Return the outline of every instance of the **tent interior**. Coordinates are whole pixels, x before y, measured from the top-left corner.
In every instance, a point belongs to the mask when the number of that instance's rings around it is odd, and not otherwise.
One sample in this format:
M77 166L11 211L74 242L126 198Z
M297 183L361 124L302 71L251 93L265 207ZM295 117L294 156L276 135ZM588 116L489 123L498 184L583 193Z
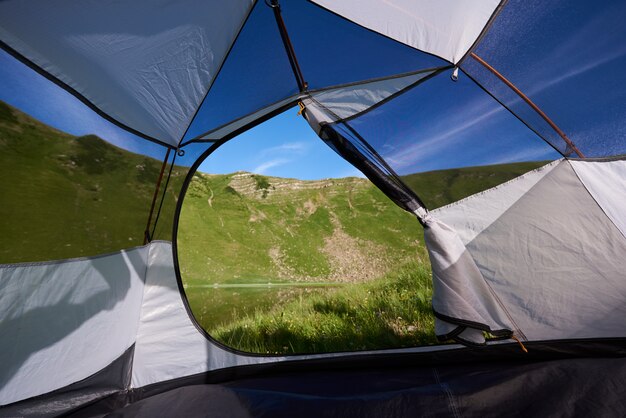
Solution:
M0 416L290 416L312 417L447 416L622 416L626 415L626 62L625 2L454 0L333 1L323 0L140 1L7 0L0 2L0 215ZM243 150L268 159L261 136L243 142L243 136L286 116L308 128L330 157L307 157L318 169L336 158L359 172L348 184L350 193L372 186L365 196L382 210L354 228L393 236L427 263L428 297L410 302L428 310L430 340L408 339L387 344L324 349L284 347L283 351L245 349L207 329L190 295L190 254L229 254L234 264L273 253L271 247L237 246L210 235L192 246L196 223L189 221L194 193L212 208L213 189L197 194L199 185L224 179L203 173L210 161L243 159ZM259 201L280 191L264 177L233 171ZM292 240L304 256L313 259L316 236L302 234ZM366 263L379 246L368 252L357 252L352 267ZM390 207L400 212L398 224L383 226ZM241 200L245 194L229 179L225 192ZM441 181L442 175L466 179L461 188ZM342 331L346 340L363 338L356 328ZM343 253L364 238L336 244ZM308 202L297 216L315 211ZM288 231L289 217L276 224ZM283 161L265 161L265 169Z

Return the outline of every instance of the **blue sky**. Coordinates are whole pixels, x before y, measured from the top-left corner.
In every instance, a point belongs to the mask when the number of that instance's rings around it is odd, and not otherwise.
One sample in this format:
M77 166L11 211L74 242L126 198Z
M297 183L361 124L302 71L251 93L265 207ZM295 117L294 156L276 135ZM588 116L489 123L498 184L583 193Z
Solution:
M626 1L602 2L602 8L590 2L555 2L546 7L538 0L525 3L533 12L530 16L507 15L506 10L478 50L496 61L492 63L525 91L577 142L599 156L607 148L612 153L625 152L626 120ZM461 75L459 82L452 83L446 73L377 109L352 125L402 174L452 167L557 158L557 154L508 113ZM306 179L360 175L357 171L337 156L319 140L303 119L292 109L228 142L201 165L202 172L222 173L244 170L268 175ZM339 40L337 31L346 23L324 17L320 24L325 28L317 37L304 29L294 32L293 41L304 71L313 84L325 85L398 72L412 69L421 62L403 47L384 39L372 43L371 32L355 30ZM0 52L0 99L59 129L75 135L96 134L116 146L162 159L163 148L130 134L101 118L72 96L3 52ZM199 113L198 123L216 123L227 116L219 107L232 109L235 103L252 106L250 88L273 76L257 95L282 78L290 75L288 71L275 71L270 67L257 69L246 85L234 90L225 89L228 80L214 84L216 99ZM252 43L235 50L224 68L235 79L241 79L250 69L258 44ZM284 10L288 25L302 14L320 13L310 3L303 2L302 10ZM338 40L323 52L325 60L316 60L320 37ZM254 31L269 17L259 15L258 21L251 21L250 32L241 39L256 39ZM293 79L282 87L277 85L278 97L293 90ZM195 133L203 132L203 126L193 126ZM512 0L508 3L514 6L523 0ZM260 43L276 42L268 37ZM276 55L272 62L284 59Z
M363 176L360 172L345 161L320 140L304 119L297 114L299 109L294 108L244 133L223 145L204 161L200 167L201 171L212 173L229 173L235 171L247 171L266 175L304 179L316 179L334 177Z

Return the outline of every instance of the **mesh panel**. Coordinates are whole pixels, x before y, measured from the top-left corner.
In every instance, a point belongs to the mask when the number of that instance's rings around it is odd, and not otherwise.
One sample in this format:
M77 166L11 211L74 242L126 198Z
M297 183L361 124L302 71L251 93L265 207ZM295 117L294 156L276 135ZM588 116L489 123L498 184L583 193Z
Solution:
M447 73L442 73L390 101L346 123L364 138L401 178L407 183L429 208L434 208L498 184L539 165L541 161L557 158L558 154L548 146L467 77L461 76L456 83L451 81ZM449 171L433 174L417 174L442 169ZM509 163L537 161L529 164L515 165ZM476 166L492 166L486 169L466 168Z
M0 206L0 263L40 261L101 254L142 244L144 231L154 190L166 149L130 134L105 121L72 96L12 58L2 52L0 70L0 135L0 187L2 198Z
M626 75L623 70L626 63L626 47L623 41L626 36L624 21L626 14L626 3L617 1L599 3L556 1L547 3L540 1L510 0L474 52L495 68L535 102L567 135L587 157L600 157L626 153L626 143L623 139L626 133ZM563 154L567 154L566 144L545 121L503 83L474 59L468 58L461 67Z

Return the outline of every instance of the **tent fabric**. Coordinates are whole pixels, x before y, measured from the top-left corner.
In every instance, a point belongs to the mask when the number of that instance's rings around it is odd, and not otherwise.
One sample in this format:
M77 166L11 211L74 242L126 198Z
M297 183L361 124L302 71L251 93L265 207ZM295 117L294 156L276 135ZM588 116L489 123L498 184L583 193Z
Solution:
M478 0L460 2L452 0L440 1L435 3L424 0L417 1L401 0L388 1L374 0L361 1L354 0L338 2L327 0L312 0L313 2L358 24L402 43L443 58L452 63L458 63L477 40L500 4L497 0L482 1Z
M406 75L398 77L391 77L380 80L369 81L361 83L355 83L351 85L328 89L311 93L311 98L318 104L323 106L328 113L333 116L334 122L357 116L359 114L403 91L428 76L434 73L436 69L422 70L414 74Z
M134 346L131 346L127 351L109 365L87 378L43 395L14 403L8 406L0 407L0 416L7 417L32 417L42 418L63 416L77 409L83 408L91 402L97 402L102 399L129 390Z
M62 260L56 262L6 265L0 267L0 352L5 360L0 365L2 384L0 391L0 406L9 405L13 408L31 408L35 404L19 405L20 401L43 395L62 404L72 405L105 395L121 385L127 390L210 371L248 365L347 356L351 353L335 353L327 355L267 356L248 355L229 350L209 339L193 321L184 301L177 281L171 242L154 241L145 246L93 258ZM104 370L124 370L127 363L132 365L126 382L119 373L108 373ZM88 391L79 382L87 384L90 380L98 382L98 390ZM426 352L439 349L435 347L415 347L407 352ZM391 353L408 350L386 350ZM458 347L448 346L444 349L453 349ZM116 361L122 365L113 366Z
M0 363L0 406L49 392L86 378L110 364L134 344L138 326L137 319L141 307L147 252L146 246L99 257L69 260L57 262L8 265L0 266L0 356L4 359Z
M495 98L501 97L476 76L471 83L445 81L452 93L433 107L458 118L438 119L433 112L419 113L400 99L430 105L411 88L457 63L472 75L472 60L464 60L492 22L507 30L508 19L494 19L504 1L349 0L342 2L312 0L318 13L341 16L345 24L398 47L401 51L375 51L384 57L404 56L371 72L378 78L356 83L352 67L378 58L336 59L351 48L350 36L342 37L342 46L321 60L318 47L306 50L313 90L297 93L279 44L272 8L251 0L227 1L134 2L57 0L22 2L10 0L0 2L0 45L127 130L170 147L178 147L183 139L224 140L302 99L305 118L326 144L362 171L398 205L418 216L423 225L433 270L435 326L438 337L479 345L490 339L516 337L526 342L613 339L624 336L626 314L625 160L560 160L509 182L431 213L395 172L409 176L423 169L427 158L464 153L456 141L475 126L501 112L505 100L491 101L480 86ZM458 363L472 351L449 345L368 352L288 356L260 356L237 352L214 341L195 323L186 303L172 243L155 241L148 245L98 257L0 266L0 406L20 414L62 413L112 394L127 402L158 385L254 367L336 360L335 368L354 355L365 362L383 355L451 352ZM284 411L318 415L320 400L328 414L429 411L456 416L515 406L532 412L537 403L549 403L541 412L609 411L609 400L623 413L624 360L597 358L592 361L514 367L510 364L440 368L434 365L408 377L411 385L393 386L394 380L380 392L369 368L354 379L339 380L329 373L302 391L292 381L235 382L227 387L202 387L168 393L119 413L155 415L186 401L202 406L219 397L222 411L253 405L260 414ZM588 135L585 145L599 156L620 154L625 142L617 135L605 135L601 142ZM576 71L546 78L543 90L601 67L623 54ZM459 123L451 130L418 141L418 133L435 118L440 124ZM523 124L507 131L505 140L515 143L514 158L521 158L517 128L535 128L516 112ZM440 67L413 65L412 54L420 64L424 56L453 65ZM228 62L241 33L247 40L242 54ZM557 374L568 391L563 399L550 383ZM501 50L533 63L501 40L496 39ZM528 394L524 381L540 382L540 394ZM268 67L253 71L269 49L273 54ZM545 138L559 153L568 154L562 143ZM474 145L473 162L489 148ZM444 77L434 77L433 89L443 89ZM408 157L404 172L392 159ZM613 104L622 106L621 96L615 93ZM455 111L470 107L473 116ZM596 391L604 383L611 394ZM395 152L385 155L381 150L386 145ZM259 20L250 18L256 4ZM543 60L535 68L551 68ZM156 226L169 231L170 223ZM392 123L404 117L404 126ZM607 402L598 407L598 396ZM624 357L623 346L615 354ZM368 67L357 74L370 74Z
M182 2L138 2L94 1L86 2L70 0L45 1L4 1L0 3L0 39L11 48L47 73L74 89L102 112L118 122L154 139L176 147L201 103L254 3L252 0L218 1L186 0Z
M552 171L562 160L558 160L531 171L508 182L440 208L430 211L432 216L450 225L454 225L456 233L465 245L469 244L473 239L488 227L544 177Z
M139 319L140 325L138 330L133 364L132 385L138 387L157 382L206 371L209 366L209 359L219 355L222 350L212 350L212 345L198 330L192 323L183 304L175 277L170 244L160 242L151 246L143 302Z
M482 332L488 332L496 337L507 338L513 334L512 327L505 310L491 289L474 261L455 231L447 225L427 214L425 218L424 236L432 266L433 294L432 304L436 319L435 332L440 339L445 340L451 339L470 344L485 344L485 338Z
M624 334L624 324L622 318L626 317L626 283L623 279L626 240L623 235L597 204L578 178L569 161L563 160L549 170L544 169L467 199L457 204L434 211L431 215L459 231L459 236L472 237L465 246L489 287L505 309L518 337L525 340L546 340L580 338L598 338ZM516 182L535 183L507 208L499 208L503 211L494 222L472 223L459 217L460 207L467 206L471 214L471 207L489 206L489 202L506 188L515 187ZM586 161L588 171L619 173L621 165L598 161ZM457 303L450 315L454 318L472 320L471 315L464 318L463 304ZM438 257L431 257L435 274L441 268ZM613 188L609 181L613 175L604 175L605 189ZM475 273L471 267L463 273L472 277ZM543 171L543 177L535 182L536 175ZM465 290L461 287L453 289L457 293ZM481 231L465 231L474 227ZM620 185L622 178L614 177Z
M602 164L596 164L581 160L571 160L570 164L582 182L596 202L602 209L622 233L626 238L626 215L624 211L626 204L626 175L626 160L622 158L613 161L609 161Z

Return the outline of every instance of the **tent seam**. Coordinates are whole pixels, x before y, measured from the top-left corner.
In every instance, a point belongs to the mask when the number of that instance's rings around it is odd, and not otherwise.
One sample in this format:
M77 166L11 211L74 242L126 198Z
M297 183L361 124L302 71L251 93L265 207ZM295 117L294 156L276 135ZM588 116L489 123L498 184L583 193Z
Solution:
M432 366L432 371L436 381L440 388L444 391L446 395L446 399L448 400L448 405L455 418L460 418L460 416L452 393L448 385L442 382L436 367Z

